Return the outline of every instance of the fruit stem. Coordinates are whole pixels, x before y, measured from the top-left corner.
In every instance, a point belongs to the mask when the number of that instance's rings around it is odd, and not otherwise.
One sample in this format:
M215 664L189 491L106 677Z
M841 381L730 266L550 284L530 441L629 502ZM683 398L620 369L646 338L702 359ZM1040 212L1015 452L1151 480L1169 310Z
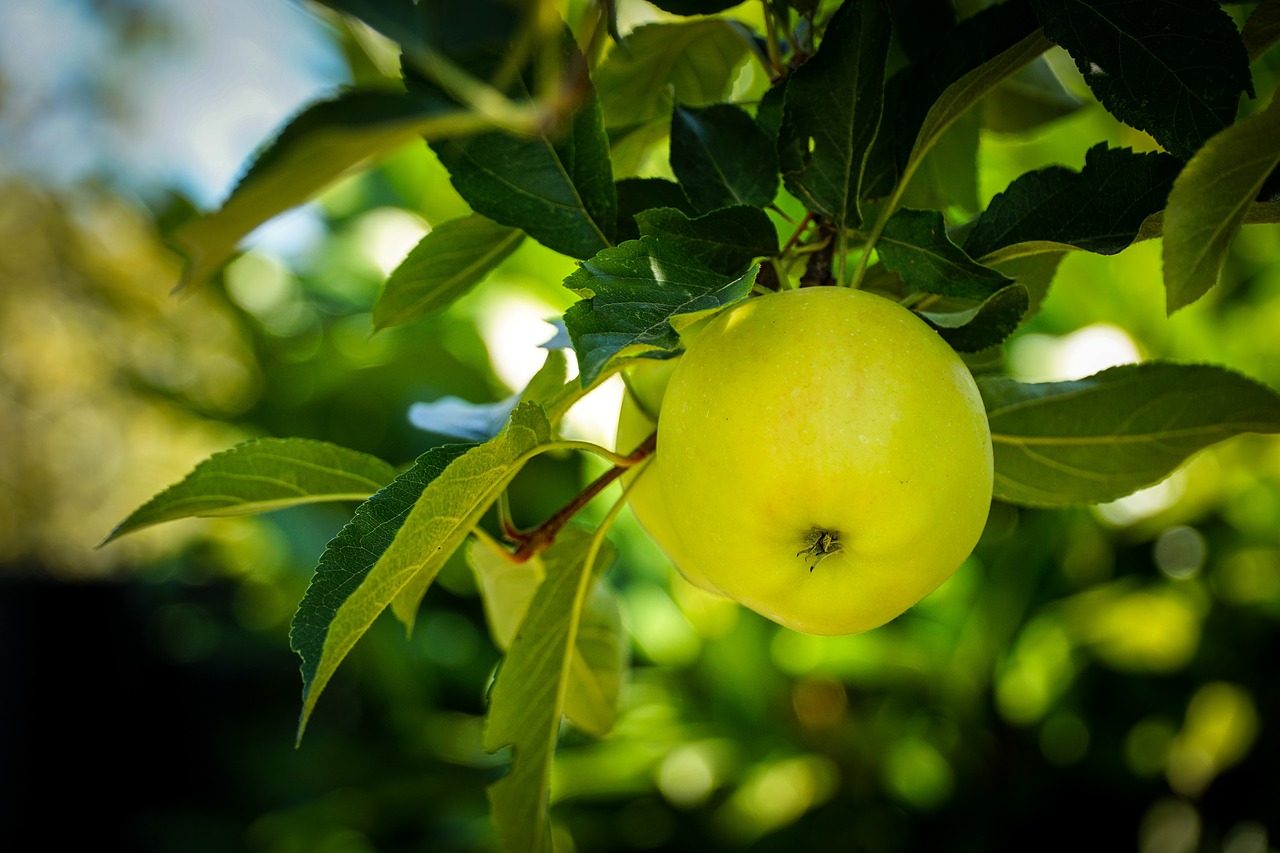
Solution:
M511 551L503 550L503 557L512 563L523 563L543 552L553 544L560 530L588 503L628 469L649 457L656 450L657 434L656 430L628 455L617 457L618 463L593 481L568 503L535 528L523 532L503 523L503 536L517 546Z

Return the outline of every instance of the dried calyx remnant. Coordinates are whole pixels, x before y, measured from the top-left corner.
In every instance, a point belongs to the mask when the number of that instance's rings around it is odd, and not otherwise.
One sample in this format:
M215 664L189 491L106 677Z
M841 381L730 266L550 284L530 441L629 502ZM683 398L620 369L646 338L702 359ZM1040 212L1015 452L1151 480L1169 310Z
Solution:
M805 556L807 561L812 561L809 567L810 572L826 558L842 550L839 531L822 528L815 526L810 529L805 536L803 542L805 547L795 556Z

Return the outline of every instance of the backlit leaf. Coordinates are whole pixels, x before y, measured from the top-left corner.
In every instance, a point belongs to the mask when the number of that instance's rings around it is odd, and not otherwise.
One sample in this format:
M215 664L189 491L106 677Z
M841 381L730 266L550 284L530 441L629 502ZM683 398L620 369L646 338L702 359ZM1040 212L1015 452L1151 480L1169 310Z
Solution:
M294 649L301 655L304 686L299 738L322 690L342 660L379 615L411 582L424 589L532 452L549 440L550 427L540 406L530 402L517 407L505 432L481 445L437 449L419 460L420 474L397 489L397 495L375 505L376 495L360 509L367 511L361 521L354 519L329 545L294 620L291 637ZM404 511L406 492L420 483L423 487L408 512Z
M786 87L783 123L778 146L785 185L810 210L830 220L838 228L856 228L863 222L858 202L868 153L880 127L883 105L885 72L892 27L890 15L883 0L849 0L833 15L817 53L791 76Z
M1189 159L1204 142L1234 121L1241 93L1252 93L1247 54L1236 25L1214 0L1031 0L1048 38L1068 51L1096 97L1111 114L1127 124L1150 133L1166 150L1183 160Z
M565 286L586 297L567 310L564 319L576 349L583 388L591 384L612 357L629 349L675 351L681 343L671 318L720 308L744 297L752 288L758 266L735 278L717 273L679 249L652 237L644 236L598 254L565 280Z
M587 565L592 533L572 526L562 531L554 545L541 556L544 577L530 603L527 612L499 671L491 692L483 740L486 750L513 748L512 772L488 787L492 814L502 837L504 848L513 853L552 853L548 811L550 775L572 668L572 659L584 613L596 576L614 560L612 548L605 542L593 565Z
M1273 97L1270 106L1214 136L1200 149L1177 178L1170 193L1163 223L1163 268L1169 314L1198 299L1217 282L1230 247L1248 211L1267 178L1280 164L1280 98Z
M1259 58L1273 45L1280 40L1280 0L1263 0L1250 14L1241 31L1241 35L1248 57L1251 62Z
M309 503L328 501L362 501L395 478L395 468L375 457L326 442L298 438L251 440L213 456L197 465L183 480L164 490L133 512L108 535L102 544L144 527L182 518L248 515Z
M373 321L376 330L404 323L442 310L481 281L486 275L519 246L525 234L517 229L497 224L479 214L442 223L431 230L390 275L373 309Z
M1026 384L1001 376L980 377L978 381L990 421L995 459L995 497L1009 502L1034 506L1066 506L1110 501L1162 480L1198 450L1241 433L1280 433L1280 393L1222 367L1152 362L1111 368L1079 381Z
M985 128L1000 133L1018 134L1030 131L1077 111L1083 104L1080 98L1069 92L1058 79L1045 59L1041 57L1013 74L993 89L983 100L983 124Z

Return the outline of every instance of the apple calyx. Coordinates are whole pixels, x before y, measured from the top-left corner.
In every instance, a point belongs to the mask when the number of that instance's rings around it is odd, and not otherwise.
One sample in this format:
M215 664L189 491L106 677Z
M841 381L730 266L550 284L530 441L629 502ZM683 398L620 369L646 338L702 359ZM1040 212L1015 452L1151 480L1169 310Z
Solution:
M806 563L812 557L812 562L809 568L810 573L826 558L843 550L843 546L840 542L840 533L836 530L830 530L814 526L809 530L804 539L804 547L796 556L806 556Z

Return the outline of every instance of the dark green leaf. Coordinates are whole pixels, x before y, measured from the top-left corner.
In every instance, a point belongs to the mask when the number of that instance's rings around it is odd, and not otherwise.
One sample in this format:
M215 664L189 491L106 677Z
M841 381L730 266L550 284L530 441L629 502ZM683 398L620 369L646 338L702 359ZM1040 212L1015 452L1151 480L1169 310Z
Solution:
M326 501L361 501L391 481L396 472L389 464L375 457L326 442L296 438L279 439L269 438L248 441L204 460L181 481L164 490L129 515L103 540L103 545L123 535L151 525L183 518L248 515L302 504Z
M1000 344L1014 332L1027 312L1029 301L1027 289L1021 283L1012 283L975 305L939 305L917 311L957 352L974 353Z
M354 167L374 157L385 155L423 135L430 138L461 129L458 111L421 98L394 92L352 91L307 107L283 129L276 139L265 146L220 208L187 224L174 235L174 244L187 258L181 286L198 285L208 280L231 258L243 238L271 218L302 203Z
M982 124L981 117L975 109L960 115L947 131L941 134L915 167L915 178L908 183L900 200L902 206L946 210L954 215L972 216L981 209L978 194L978 160L979 140Z
M540 406L530 403L517 407L505 432L482 445L445 446L426 453L411 469L357 510L356 517L330 542L295 616L291 633L292 647L302 656L303 704L298 733L299 739L319 696L342 660L383 610L412 582L424 589L506 484L516 475L531 452L549 440L550 428ZM413 614L398 614L403 621L410 622Z
M810 210L830 220L838 228L856 228L863 222L858 203L868 153L880 127L883 106L885 69L892 28L890 15L883 0L849 0L833 15L817 53L791 76L786 88L783 125L780 133L778 150L786 187Z
M1077 111L1084 103L1065 88L1054 73L1046 60L1042 57L1016 72L993 89L983 100L983 123L986 128L998 133L1016 134L1030 131Z
M1250 62L1257 60L1274 44L1280 40L1280 0L1263 0L1252 12L1242 28L1241 35Z
M912 288L929 293L972 300L985 300L1013 281L995 270L978 264L948 238L943 217L939 212L902 208L890 218L876 247L885 266L898 274Z
M986 9L959 23L947 36L938 39L932 50L893 75L886 85L885 111L880 132L868 158L862 190L864 199L888 196L913 159L920 160L958 117L1015 71L1029 63L1051 46L1039 32L1036 18L1025 2L1007 2Z
M519 246L524 234L517 229L497 224L482 216L472 216L442 223L429 232L390 275L372 311L375 330L407 322L443 309L467 292Z
M488 788L492 814L502 837L505 850L522 853L552 853L548 811L551 765L558 737L580 625L595 578L614 560L612 548L605 542L591 565L591 533L571 526L562 531L554 545L540 557L544 575L500 669L492 689L484 734L484 746L493 751L509 747L514 751L511 772Z
M577 354L583 388L589 386L612 357L629 349L675 351L681 343L672 318L718 308L743 298L752 287L758 268L754 267L735 279L715 272L682 251L652 237L641 237L600 253L567 278L564 285L587 297L572 305L564 317Z
M290 636L291 646L302 658L301 668L304 685L304 710L299 736L311 707L323 686L317 679L318 669L332 624L340 608L363 584L370 570L390 545L427 485L436 480L448 465L478 445L454 444L433 448L418 458L412 466L358 507L353 517L328 544L320 559L310 584L293 619Z
M321 4L359 19L400 46L410 57L429 52L442 53L462 62L479 52L487 52L506 46L518 32L528 14L530 4L514 3L501 0L435 0L428 2L413 0L318 0Z
M1241 93L1253 94L1247 55L1239 33L1229 15L1211 0L1031 0L1048 38L1068 51L1096 97L1111 114L1127 124L1150 133L1166 150L1185 161L1210 137L1233 122Z
M640 234L635 219L636 213L655 208L675 208L691 216L696 215L697 211L679 184L662 178L628 178L617 182L618 216L617 237L619 242L638 238Z
M1046 295L1058 268L1066 252L1045 252L1004 261L997 265L996 269L1026 287L1029 297L1027 316L1032 315L1038 311Z
M979 259L1003 249L1030 243L1021 254L1072 247L1101 254L1115 254L1134 242L1147 216L1161 210L1182 164L1174 157L1161 153L1138 154L1126 148L1109 149L1102 142L1087 151L1084 168L1078 173L1059 165L1021 175L993 200L969 234L963 246L971 256Z
M720 12L744 2L744 0L649 0L656 6L665 11L682 16L709 15Z
M773 201L778 189L778 165L774 144L743 109L730 104L717 104L702 108L677 106L672 113L670 160L672 170L691 200L704 212L732 205L766 206Z
M627 35L625 50L616 46L593 74L600 96L606 124L610 128L640 125L659 120L666 122L673 103L699 106L722 101L750 47L750 33L741 24L723 19L710 18L686 22L645 24Z
M981 377L978 381L990 422L995 458L995 497L1014 503L1035 506L1064 506L1110 501L1162 480L1197 450L1246 432L1273 433L1280 431L1280 396L1272 389L1221 367L1153 362L1112 368L1078 381L1035 384L1023 384L1006 377Z
M495 132L432 142L432 148L449 171L453 185L474 210L499 223L520 229L547 247L575 258L586 258L612 244L617 212L608 141L602 125L598 103L593 93L575 115L567 133L562 138L531 137Z
M777 142L784 117L785 98L787 78L783 78L769 88L762 96L756 111L756 123L775 148L775 162Z
M771 219L759 208L740 205L719 209L692 219L679 210L672 208L659 208L643 211L636 216L640 234L651 236L678 248L716 272L731 276L737 276L758 257L770 256L778 254L777 231Z
M1200 149L1177 178L1170 193L1163 223L1163 266L1169 314L1198 299L1217 282L1233 240L1268 176L1280 165L1280 98L1274 97L1267 108L1215 135Z

